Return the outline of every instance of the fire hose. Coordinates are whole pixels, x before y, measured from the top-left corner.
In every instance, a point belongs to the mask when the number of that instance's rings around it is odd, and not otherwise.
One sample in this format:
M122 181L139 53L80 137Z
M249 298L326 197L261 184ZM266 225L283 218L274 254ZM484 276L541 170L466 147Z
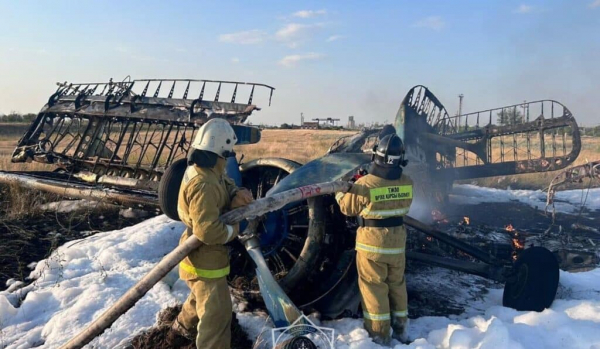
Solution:
M154 268L132 287L112 306L83 330L60 348L81 348L101 334L115 322L120 316L126 312L193 250L201 246L202 242L193 235L164 257ZM246 206L228 212L220 217L220 221L230 225L238 223L243 220L256 218L266 213L283 208L287 204L317 196L348 191L352 184L344 181L334 181L300 187L259 199ZM275 314L290 322L294 320L299 316L300 312L278 286L265 264L260 248L260 244L256 236L242 236L240 238L251 256L257 265L257 272L263 297L272 299L275 293L278 302L270 302L265 298L265 303L271 315ZM272 287L269 294L263 290L263 284Z

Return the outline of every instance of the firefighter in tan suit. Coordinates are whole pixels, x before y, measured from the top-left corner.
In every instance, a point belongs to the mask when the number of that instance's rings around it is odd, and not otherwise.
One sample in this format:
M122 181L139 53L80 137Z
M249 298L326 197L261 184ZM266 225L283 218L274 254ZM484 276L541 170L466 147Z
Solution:
M359 228L357 232L356 249L357 266L365 327L376 343L390 345L390 326L393 330L393 337L403 342L407 341L406 328L408 319L406 286L404 277L406 232L403 222L403 216L407 214L412 201L412 180L407 176L402 174L402 168L407 162L404 158L404 147L402 141L394 132L383 137L374 150L373 159L368 174L358 179L347 194L339 193L335 196L342 213L349 216L358 216Z
M194 149L189 155L188 160L189 165L185 173L178 198L178 213L182 221L187 227L180 240L181 244L193 233L203 244L193 251L179 264L180 279L185 280L191 291L172 327L175 333L193 340L194 336L197 348L229 348L231 344L231 329L232 305L226 276L230 273L228 248L224 245L234 239L238 234L239 227L223 224L218 217L228 210L245 205L252 201L252 194L244 189L238 189L230 178L225 173L226 158L233 154L233 147L237 140L234 132L228 122L222 119L212 119L200 128L192 145Z

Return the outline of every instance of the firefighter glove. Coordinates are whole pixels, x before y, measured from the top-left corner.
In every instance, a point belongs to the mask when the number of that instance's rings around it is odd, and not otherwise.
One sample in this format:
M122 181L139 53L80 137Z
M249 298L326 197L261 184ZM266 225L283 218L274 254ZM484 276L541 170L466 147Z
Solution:
M234 197L232 198L231 203L231 209L234 209L245 206L252 202L253 200L252 194L248 189L242 188L236 192Z

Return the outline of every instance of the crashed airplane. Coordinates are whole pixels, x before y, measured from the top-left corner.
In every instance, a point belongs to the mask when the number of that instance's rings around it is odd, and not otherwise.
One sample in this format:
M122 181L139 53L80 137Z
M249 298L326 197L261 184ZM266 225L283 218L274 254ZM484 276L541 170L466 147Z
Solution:
M35 161L56 165L53 172L0 172L0 181L70 197L92 199L132 206L159 208L171 218L178 219L176 207L177 193L194 133L207 119L217 117L227 119L235 129L240 145L257 143L260 139L260 129L243 124L253 112L260 110L253 102L256 94L268 95L270 103L274 88L265 84L211 80L126 80L119 82L72 84L61 83L19 142L12 156L13 163ZM405 142L409 164L405 171L415 179L416 206L433 207L446 201L454 180L563 170L576 159L581 149L579 130L571 112L561 103L551 100L535 101L451 117L439 100L425 86L414 86L400 104L394 125ZM354 258L356 220L342 216L332 196L321 196L290 204L248 222L243 228L259 237L262 250L271 271L283 288L300 308L315 308L327 317L336 317L348 310L355 312L359 303ZM523 310L541 310L553 303L558 283L558 262L553 253L539 246L520 251L516 261L503 259L411 218L406 218L407 225L469 256L465 259L414 251L406 253L409 259L481 276L505 283L504 305ZM241 163L234 156L228 160L227 172L239 185L251 189L255 197L262 197L313 184L349 179L371 159L370 150L379 130L366 129L335 142L324 156L304 164L282 158L263 158ZM250 296L257 291L253 265L241 244L235 241L232 247L230 285Z

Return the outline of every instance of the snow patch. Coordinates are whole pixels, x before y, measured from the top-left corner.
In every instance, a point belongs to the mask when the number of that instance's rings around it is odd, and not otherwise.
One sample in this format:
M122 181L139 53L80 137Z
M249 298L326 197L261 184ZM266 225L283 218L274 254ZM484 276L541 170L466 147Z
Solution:
M37 262L32 262L28 264L27 267L27 268L31 269L35 269L37 265Z
M0 292L0 347L15 348L34 347L53 348L65 343L110 306L157 263L164 255L176 247L184 227L181 223L159 216L125 229L95 235L63 245L47 259L37 263L30 276L35 282L22 288ZM561 292L551 308L541 312L521 312L501 306L502 289L491 289L481 300L469 300L467 310L459 316L425 316L410 321L408 331L412 344L405 346L394 340L395 348L600 348L600 268L576 274L561 272ZM157 313L162 309L184 301L188 292L187 285L176 277L176 270L172 272L145 295L134 307L115 322L111 328L91 343L89 347L108 348L123 345L141 331L154 325ZM336 348L381 348L371 340L363 327L362 319L345 318L331 321L323 321L322 325L336 329ZM265 312L244 312L244 303L235 304L239 322L253 340L261 335L268 343L272 326ZM454 280L431 274L441 285ZM469 292L462 292L456 297L467 297Z
M167 253L176 247L184 227L181 223L170 220L164 216L160 216L121 230L97 234L84 239L70 242L60 247L47 259L39 262L29 276L35 282L29 286L18 309L10 300L17 298L9 289L0 293L0 308L2 333L0 347L17 348L43 344L43 347L57 347L75 335L110 306L145 274ZM124 340L133 336L139 331L152 326L159 310L184 301L187 295L185 284L180 279L172 287L161 281L151 290L129 311L113 324L112 328L90 344L94 347L114 347Z
M483 187L467 184L454 185L450 198L452 202L461 205L473 205L482 203L499 202L508 202L515 201L526 204L539 210L544 210L546 206L546 201L547 197L546 193L540 190L505 190ZM572 190L560 191L555 194L554 203L557 212L568 213L576 213L580 211L582 205L589 210L600 210L600 188L589 189L589 193L585 190Z

